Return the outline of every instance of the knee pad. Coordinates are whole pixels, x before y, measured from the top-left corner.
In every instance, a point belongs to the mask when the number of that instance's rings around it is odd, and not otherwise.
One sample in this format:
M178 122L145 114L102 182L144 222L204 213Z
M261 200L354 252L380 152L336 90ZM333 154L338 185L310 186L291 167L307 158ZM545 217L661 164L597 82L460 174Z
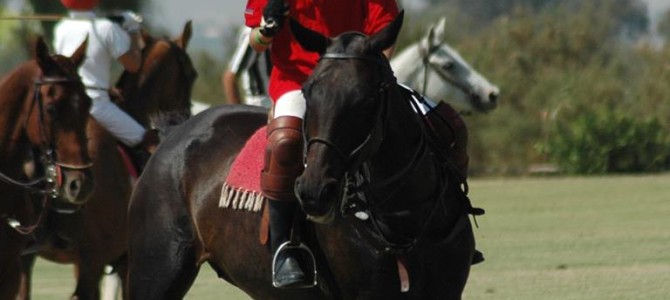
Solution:
M301 131L302 129L302 121L300 118L288 116L282 116L271 121L267 128L268 134L268 144L265 153L265 163L261 177L261 187L265 196L270 199L292 201L296 200L294 192L294 186L296 178L301 174L304 168L302 162L303 140Z

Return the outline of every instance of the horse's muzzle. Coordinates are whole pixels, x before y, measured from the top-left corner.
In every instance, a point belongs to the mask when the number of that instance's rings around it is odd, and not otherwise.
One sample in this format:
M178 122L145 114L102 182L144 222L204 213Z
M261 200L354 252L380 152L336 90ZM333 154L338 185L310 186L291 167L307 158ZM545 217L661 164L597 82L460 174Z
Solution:
M297 197L304 211L308 216L309 219L317 223L330 223L334 218L336 210L337 199L339 183L334 179L316 180L308 180L305 176L301 176L296 180L295 191Z
M95 186L92 172L89 170L66 170L68 169L62 171L63 176L61 184L59 188L59 193L64 201L71 204L81 205L87 202L93 193Z

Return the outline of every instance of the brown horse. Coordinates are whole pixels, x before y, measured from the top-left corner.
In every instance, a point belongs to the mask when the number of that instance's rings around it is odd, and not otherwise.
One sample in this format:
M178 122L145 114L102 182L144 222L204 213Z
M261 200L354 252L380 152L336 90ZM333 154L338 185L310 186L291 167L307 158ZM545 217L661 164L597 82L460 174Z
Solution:
M40 36L35 45L35 59L19 66L3 78L0 85L0 162L0 299L13 299L18 292L21 270L20 253L28 240L27 236L41 223L45 211L49 209L53 198L60 199L52 203L62 201L80 205L87 201L94 189L85 131L91 103L77 74L77 68L82 63L87 45L86 40L71 57L49 55L47 46ZM26 182L29 177L24 168L24 162L32 160L33 149L38 149L46 171L45 177ZM31 193L35 192L39 200L33 203Z
M302 241L313 250L319 274L316 287L297 289L275 289L271 282L271 255L268 248L259 242L262 216L244 210L250 202L247 194L233 197L232 206L227 208L222 194L227 188L229 174L237 164L235 160L248 139L267 122L267 110L247 106L222 106L200 113L176 128L150 161L132 196L129 211L129 293L131 299L182 299L195 279L203 262L207 262L222 278L241 289L254 299L459 299L467 279L474 250L474 238L467 215L469 203L459 196L458 186L449 180L441 162L435 160L436 152L428 146L420 120L397 85L382 51L395 41L402 21L401 17L370 38L353 32L331 40L298 26L293 26L292 33L310 49L326 52L325 45L331 45L303 89L308 103L305 127L310 146L306 156L307 168L296 187L303 209L316 223L303 223Z
M128 203L132 189L129 171L117 147L117 142L108 132L95 122L91 122L87 132L90 140L89 148L94 164L93 171L96 178L96 186L90 202L79 210L69 214L59 213L54 211L49 214L48 226L49 238L39 251L39 255L49 260L60 263L75 264L77 276L77 285L72 297L78 299L100 299L99 284L106 265L114 265L121 278L125 278L126 267L127 233L126 227ZM189 21L184 27L182 35L173 40L165 38L156 39L147 34L143 34L144 43L142 68L136 73L123 73L116 86L122 93L124 101L121 106L146 127L151 117L164 112L174 112L184 115L190 116L191 92L197 74L186 51L192 32L192 25Z

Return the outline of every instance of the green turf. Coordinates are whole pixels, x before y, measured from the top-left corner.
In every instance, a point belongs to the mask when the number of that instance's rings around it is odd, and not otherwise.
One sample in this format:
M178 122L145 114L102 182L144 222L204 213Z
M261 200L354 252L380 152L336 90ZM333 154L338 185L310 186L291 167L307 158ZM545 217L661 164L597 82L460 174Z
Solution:
M477 218L480 228L475 230L479 249L485 253L486 262L473 268L464 299L512 299L516 300L557 299L611 300L616 299L670 300L670 202L670 174L651 176L626 176L524 179L473 179L470 184L473 203L486 209L487 215ZM34 286L35 299L65 299L74 288L71 267L38 261ZM247 299L242 293L222 282L205 266L187 299Z

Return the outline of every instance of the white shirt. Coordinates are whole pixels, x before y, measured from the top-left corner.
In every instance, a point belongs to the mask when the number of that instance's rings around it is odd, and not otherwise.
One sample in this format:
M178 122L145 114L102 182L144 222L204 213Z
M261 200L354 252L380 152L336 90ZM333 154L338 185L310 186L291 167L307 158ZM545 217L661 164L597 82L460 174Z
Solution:
M267 95L267 90L270 72L272 67L269 57L269 50L259 54L253 50L249 45L249 36L252 29L245 26L240 29L238 37L238 45L230 60L229 65L229 70L241 78L241 86L245 94L245 98L244 102L247 104L270 107L271 103Z
M70 19L64 19L57 24L54 30L54 47L56 52L70 57L88 35L88 46L85 60L79 70L79 74L85 86L89 88L87 92L91 98L108 97L107 90L110 86L110 76L112 63L129 50L131 45L130 36L118 25L107 19L97 18L93 11L69 11Z
M85 59L79 70L79 74L86 88L86 93L93 99L90 111L91 116L118 139L127 145L132 147L137 145L141 142L146 131L140 124L112 102L108 92L110 85L111 67L113 62L131 49L131 38L120 26L107 19L96 18L95 14L90 11L70 11L70 19L64 19L58 23L54 29L54 46L56 53L71 56L88 35L88 45Z

